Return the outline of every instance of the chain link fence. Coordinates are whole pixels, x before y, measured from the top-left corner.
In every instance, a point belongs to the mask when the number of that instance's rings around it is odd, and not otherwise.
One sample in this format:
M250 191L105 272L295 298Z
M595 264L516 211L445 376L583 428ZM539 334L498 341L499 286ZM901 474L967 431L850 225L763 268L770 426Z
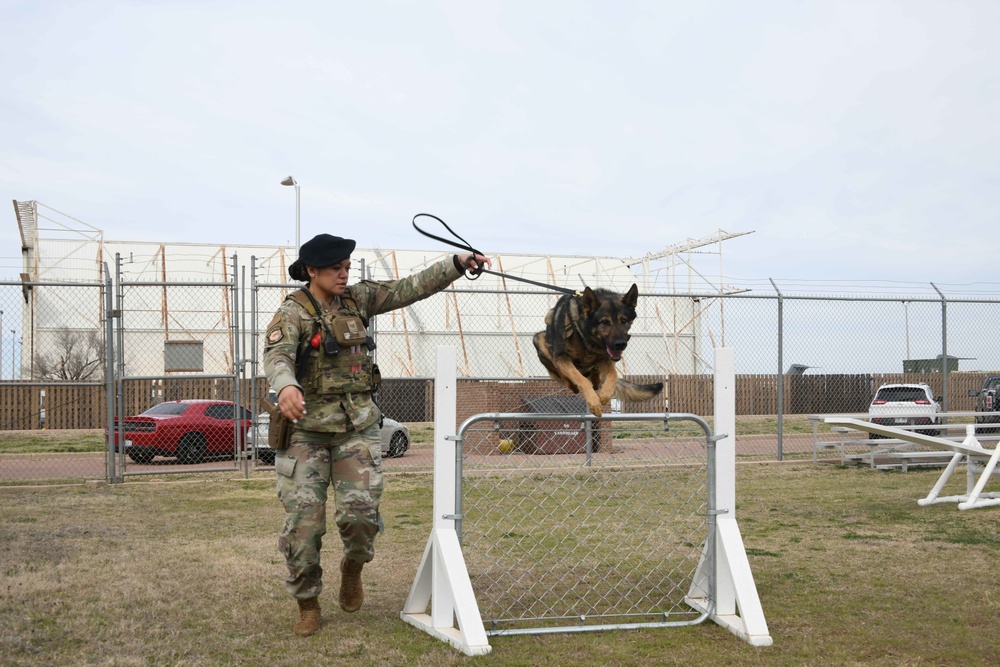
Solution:
M78 482L81 478L104 479L107 472L106 445L98 431L107 421L107 339L102 311L109 291L104 282L42 282L20 281L0 283L0 452L0 484L23 484L43 480L50 482Z
M0 364L0 484L75 479L119 479L128 474L219 469L242 474L270 467L261 452L260 401L269 390L260 369L262 332L293 285L267 282L275 271L255 256L245 265L235 256L212 265L213 279L197 282L171 281L165 267L152 265L134 274L147 279L155 269L160 280L136 280L119 257L114 268L114 292L102 282L0 282ZM948 412L975 410L975 399L969 395L1000 362L990 334L1000 312L1000 299L992 295L949 296L934 289L909 289L916 294L847 296L784 291L774 283L765 291L734 294L640 293L638 315L618 373L636 382L664 381L663 396L641 403L612 402L611 413L675 413L712 415L712 348L725 345L737 351L737 455L748 461L811 457L812 427L808 414L865 412L878 385L888 382L928 382ZM528 399L573 396L545 374L530 340L559 294L484 278L474 283L459 279L453 287L414 305L373 318L372 325L383 383L378 399L387 416L401 423L408 443L403 456L385 462L388 470L430 470L434 351L441 343L457 347L459 391L480 412L531 412ZM112 458L108 458L108 381L118 422L137 422L142 412L168 401L188 399L234 403L228 430L197 443L171 444L146 463L127 455L123 435L111 436ZM390 262L358 263L353 279L389 280L398 277Z
M472 417L459 433L463 449L459 530L465 559L487 633L496 634L696 623L704 618L685 602L708 537L708 433L692 421L666 417L629 420L622 414L595 423L574 417L587 409L577 397L540 397L528 400L538 416L505 414L502 418ZM476 409L458 394L459 413Z
M116 257L115 352L116 410L109 439L116 455L112 477L190 472L195 465L200 472L240 472L253 452L254 413L245 406L245 388L240 375L242 360L237 258L233 257L232 272L215 281L137 281L124 274L121 256Z

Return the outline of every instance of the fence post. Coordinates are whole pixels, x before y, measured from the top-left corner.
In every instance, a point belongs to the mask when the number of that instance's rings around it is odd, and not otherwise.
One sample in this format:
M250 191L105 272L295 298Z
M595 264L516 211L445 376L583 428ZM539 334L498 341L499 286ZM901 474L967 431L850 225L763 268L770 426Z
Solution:
M931 281L931 285L941 298L942 316L942 345L941 362L942 384L942 412L947 413L949 409L948 402L948 365L947 342L947 298L939 288ZM941 421L947 424L947 416Z
M777 457L780 462L783 458L783 415L784 401L783 356L783 296L773 279L769 278L769 280L778 295L778 345L777 360L778 364L777 379Z
M113 321L114 317L112 285L108 264L104 261L103 265L105 278L103 286L105 345L105 378L106 438L106 477L109 484L118 483L115 461L115 443L117 439L117 433L114 427L115 405L114 358L114 347L113 343L114 331Z
M125 454L124 437L125 429L124 418L125 414L124 405L124 374L125 370L124 351L124 296L122 284L122 260L120 252L115 254L116 269L115 290L115 311L117 322L114 339L115 361L115 414L121 417L115 437L121 445L117 451L116 461L117 482L123 481Z

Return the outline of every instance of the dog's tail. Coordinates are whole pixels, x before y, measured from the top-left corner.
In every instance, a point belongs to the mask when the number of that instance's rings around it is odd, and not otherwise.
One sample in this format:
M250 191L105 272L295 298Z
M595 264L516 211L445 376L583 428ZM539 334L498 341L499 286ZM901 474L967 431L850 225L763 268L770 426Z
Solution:
M641 401L648 400L653 398L662 392L664 386L662 382L640 385L634 384L623 379L619 378L615 387L614 397L624 401Z

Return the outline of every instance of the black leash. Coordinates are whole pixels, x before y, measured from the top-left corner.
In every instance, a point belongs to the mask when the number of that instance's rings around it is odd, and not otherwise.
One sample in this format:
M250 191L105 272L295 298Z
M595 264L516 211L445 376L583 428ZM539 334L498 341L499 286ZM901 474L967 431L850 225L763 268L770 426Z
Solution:
M463 238L454 231L441 219L434 215L426 213L417 213L412 220L413 227L420 233L428 237L460 249L479 255L486 255L473 247ZM480 266L474 269L469 268L467 278L471 280L477 279L482 273L486 273L526 283L565 294L580 296L581 292L568 289L494 271ZM429 233L418 226L415 220L420 217L428 217L437 221L461 243Z

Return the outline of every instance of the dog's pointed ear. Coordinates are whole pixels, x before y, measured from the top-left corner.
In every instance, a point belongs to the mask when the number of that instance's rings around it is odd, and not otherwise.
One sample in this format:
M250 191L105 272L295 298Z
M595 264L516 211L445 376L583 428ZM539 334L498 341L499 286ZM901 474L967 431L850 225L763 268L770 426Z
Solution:
M626 305L632 308L635 308L637 304L638 292L637 284L633 283L631 287L628 291L622 298L622 302Z
M599 301L596 295L588 285L584 290L582 296L582 304L584 313L588 313L595 310L600 306Z

